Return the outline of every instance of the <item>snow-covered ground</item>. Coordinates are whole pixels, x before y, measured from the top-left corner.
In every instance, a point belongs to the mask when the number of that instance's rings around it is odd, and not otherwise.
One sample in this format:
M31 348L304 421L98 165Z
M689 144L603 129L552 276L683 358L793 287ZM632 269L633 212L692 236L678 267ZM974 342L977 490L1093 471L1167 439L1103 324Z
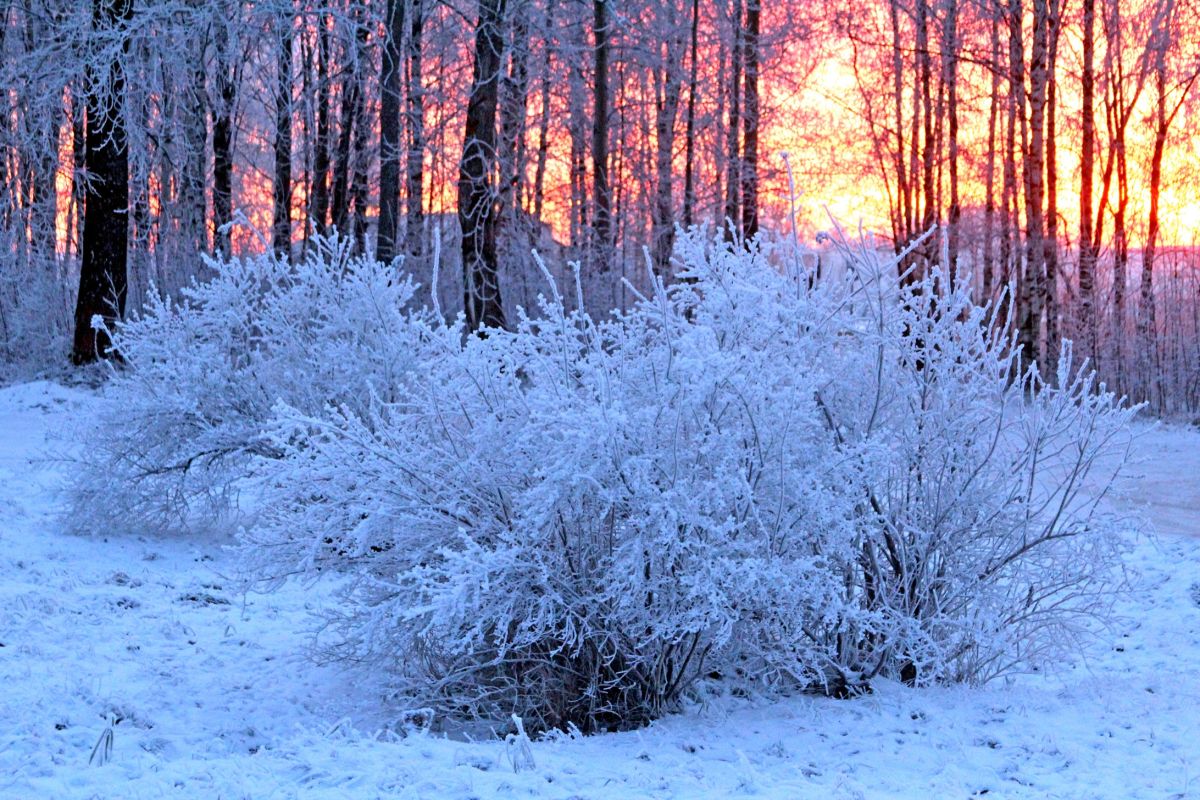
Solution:
M316 665L303 656L308 613L320 590L292 587L270 596L241 596L228 586L231 557L216 540L150 538L128 530L82 538L61 534L55 489L69 465L47 457L65 444L46 441L81 419L89 394L45 382L0 389L0 799L74 798L355 798L784 798L1200 798L1200 431L1176 427L1146 428L1135 449L1138 462L1112 491L1111 502L1126 510L1142 507L1160 533L1137 540L1129 560L1135 590L1123 600L1112 634L1089 646L1083 663L981 689L945 688L916 690L880 681L873 695L849 701L801 697L780 701L720 699L635 732L532 743L534 767L516 772L505 743L381 733L390 721L378 687L363 677Z

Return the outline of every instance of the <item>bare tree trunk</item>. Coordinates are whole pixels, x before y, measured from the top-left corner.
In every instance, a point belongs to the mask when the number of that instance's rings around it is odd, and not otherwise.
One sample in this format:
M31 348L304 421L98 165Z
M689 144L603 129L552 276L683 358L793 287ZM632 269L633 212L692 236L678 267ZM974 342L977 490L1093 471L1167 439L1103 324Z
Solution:
M324 235L328 224L330 152L332 138L330 112L330 36L327 18L322 15L317 17L317 119L313 161L311 225L317 235Z
M385 37L383 42L380 115L380 139L379 218L376 245L376 259L389 264L395 255L400 197L400 178L402 154L401 133L401 90L403 66L402 46L406 21L404 11L407 0L387 0L385 14Z
M406 186L406 216L405 251L410 258L420 258L423 252L423 230L424 166L425 147L423 65L422 45L424 20L424 0L411 0L411 25L408 48L408 126L409 138Z
M1083 356L1094 361L1097 351L1097 332L1095 302L1095 273L1099 244L1092 233L1094 215L1093 204L1095 161L1095 120L1094 116L1095 88L1095 0L1083 0L1083 60L1081 78L1081 110L1082 132L1081 136L1079 238L1079 279L1080 303L1079 322L1083 327Z
M541 224L543 215L546 170L550 145L549 134L551 115L551 76L553 45L554 0L547 0L545 22L540 96L541 112L538 133L538 141L533 192L533 215L536 224Z
M673 3L669 8L665 27L672 31L659 55L659 61L654 73L655 83L656 190L652 214L652 259L657 275L666 276L670 269L670 259L674 244L675 222L673 202L673 161L675 130L682 76L679 65L672 60L672 54L682 49L683 43L678 24Z
M730 53L731 79L728 87L729 105L727 136L727 147L725 213L724 223L728 239L738 238L740 231L739 195L741 183L741 137L740 132L742 117L741 105L743 53L743 13L741 0L734 0L732 17L734 32Z
M1042 306L1042 274L1044 267L1044 177L1047 38L1046 34L1047 0L1033 0L1033 37L1029 76L1029 103L1028 138L1023 135L1025 157L1023 163L1026 223L1025 263L1018 295L1020 299L1018 341L1026 363L1040 363L1040 345ZM1010 24L1014 40L1013 51L1014 67L1021 62L1020 73L1014 76L1014 84L1020 76L1023 84L1023 57L1019 54L1022 17L1022 0L1012 0Z
M904 131L903 43L900 29L898 0L889 0L889 15L891 35L892 71L892 101L894 114L895 148L893 152L894 168L896 172L898 202L897 207L900 225L893 224L893 228L899 228L899 235L895 237L894 246L897 253L901 252L913 238L913 227L912 179L906 166L904 155L906 150Z
M1058 186L1057 163L1057 88L1056 71L1062 9L1064 0L1050 0L1047 19L1049 41L1048 45L1046 135L1045 143L1046 159L1046 234L1044 244L1045 281L1043 289L1046 331L1045 364L1047 373L1052 376L1056 373L1061 346L1058 289Z
M931 230L939 218L935 193L935 167L936 143L932 102L932 68L928 30L929 0L917 0L916 19L916 50L918 69L919 90L913 104L920 103L920 117L923 121L923 137L921 167L923 212L921 222L921 235ZM924 268L934 261L936 250L936 237L930 236L923 248L924 252ZM914 273L913 278L923 277Z
M356 125L352 177L350 188L352 212L351 228L357 253L366 253L369 184L368 186L370 158L369 140L371 129L365 118L365 113L361 113ZM361 98L359 104L365 104Z
M950 190L950 201L948 213L947 249L949 262L946 266L953 283L957 283L957 270L959 254L959 232L961 217L961 209L959 191L959 122L958 111L958 19L959 13L958 0L949 0L947 4L943 48L943 84L948 95L948 159ZM991 112L994 127L994 106Z
M759 92L759 41L761 18L760 0L747 0L743 49L744 53L744 110L745 122L743 156L741 171L742 234L748 241L758 233L758 146L760 115Z
M502 28L505 0L479 0L479 18L476 29L472 88L467 109L463 151L458 180L458 215L462 233L462 258L464 274L464 306L468 328L474 332L484 328L504 328L506 324L498 278L496 245L495 192L491 182L496 156L496 125L501 59L504 46Z
M517 236L524 157L523 147L527 123L529 71L529 9L522 2L508 8L512 16L511 35L508 49L509 67L501 82L499 103L500 126L499 157L500 179L497 201L498 224L506 241Z
M909 123L907 172L909 179L908 218L906 222L907 235L905 239L905 246L924 232L922 205L923 184L922 141L922 123L925 118L923 111L924 94L920 88L920 54L915 54L913 70L918 77L918 82L911 92L911 111ZM914 49L909 42L903 40L899 45L903 53ZM911 265L911 260L905 260L898 265L902 271ZM927 4L928 0L918 0L918 3ZM914 253L915 257L922 253Z
M355 55L354 59L357 89L354 110L354 140L350 194L353 212L352 223L353 236L357 252L366 253L366 244L368 192L368 175L370 160L369 142L372 128L367 119L365 79L369 56L367 48L370 27L366 18L365 6L359 6L360 14L356 17Z
M27 192L28 228L28 243L33 252L48 262L52 262L56 244L56 197L55 178L57 167L58 143L57 115L52 112L49 100L30 96L23 111L27 137L32 146L22 158L25 167L24 182ZM48 33L47 26L55 24L53 19L42 20L41 16L26 9L25 48L31 52Z
M208 250L207 227L207 206L205 194L206 120L208 116L206 107L205 74L202 58L192 71L191 97L188 101L186 133L187 161L181 177L181 198L184 210L182 225L185 231L186 240L193 257Z
M331 201L331 214L334 225L343 236L351 233L351 201L350 190L353 150L356 129L361 122L363 101L362 72L364 65L359 63L360 48L355 45L365 33L361 0L355 0L352 7L351 21L354 33L353 40L355 44L347 44L347 55L346 76L343 82L340 130L333 170Z
M594 210L593 225L596 267L603 272L610 266L612 237L611 194L608 177L609 159L609 92L608 83L611 25L608 0L593 0L594 63L593 68L593 120L592 141L593 197Z
M227 21L218 19L215 23L215 64L217 97L212 110L213 146L213 236L214 248L229 256L231 243L228 227L232 219L233 121L237 82L237 59L231 51L230 34Z
M714 187L711 195L714 199L713 208L713 230L726 231L726 219L724 215L726 194L722 182L725 178L728 170L727 143L722 135L713 136L713 178ZM726 89L730 50L722 40L717 43L717 66L715 98L716 103L712 118L717 124L726 117L726 103L729 98ZM727 132L723 127L721 134Z
M277 90L275 96L276 135L274 147L273 218L273 250L280 258L289 258L291 249L291 222L290 215L292 179L291 162L292 127L291 118L293 19L289 9L278 18L279 32L279 43L277 63Z
M683 226L690 229L694 222L694 209L696 202L695 179L695 139L696 101L698 85L698 42L699 20L699 0L692 0L692 14L690 38L690 72L685 134L686 144L685 167L685 180L683 214Z
M129 187L128 182L129 162L123 108L125 89L125 73L121 57L117 57L106 66L103 80L97 75L90 75L86 132L85 168L91 179L87 185L80 282L74 318L75 326L72 359L76 365L110 356L110 340L102 332L93 330L91 323L95 315L111 324L124 315L128 282L127 265ZM120 32L123 36L133 17L133 0L93 0L93 26L96 31L105 33ZM122 51L129 49L127 38Z
M1160 367L1155 339L1157 326L1156 309L1153 287L1153 277L1160 224L1160 197L1162 178L1162 165L1168 128L1165 63L1165 53L1160 50L1155 55L1155 79L1157 91L1157 100L1155 112L1155 130L1149 187L1150 201L1146 245L1144 249L1140 288L1141 313L1139 317L1138 339L1143 363L1153 377L1146 387L1148 400L1153 404L1161 404L1163 399L1160 391L1154 391L1162 381L1158 376Z
M577 62L568 65L568 95L569 99L568 118L568 129L570 142L571 235L570 242L576 258L580 257L586 246L585 238L588 227L586 173L587 146L586 141L585 78L581 64ZM581 47L585 46L583 42L586 36L578 24L574 29L578 34L580 40L574 43Z
M1115 388L1121 392L1126 392L1125 331L1127 311L1126 305L1129 255L1129 239L1127 227L1129 202L1128 163L1126 146L1122 132L1116 142L1117 204L1113 212L1113 295L1112 348L1115 358Z
M1146 59L1138 58L1135 68L1133 87L1128 86L1120 2L1109 3L1104 20L1106 38L1109 46L1106 55L1107 84L1105 94L1106 122L1110 141L1099 215L1104 212L1114 167L1117 179L1117 203L1113 211L1113 291L1112 350L1115 369L1113 381L1118 391L1126 391L1125 327L1127 314L1127 273L1129 257L1128 210L1130 199L1128 157L1126 143L1128 124L1136 107L1148 73ZM1152 45L1147 42L1147 53ZM1101 241L1097 232L1096 241Z
M1003 181L1001 203L1001 233L999 251L1000 256L998 284L1010 284L1016 270L1019 237L1015 235L1018 206L1016 169L1017 161L1016 132L1018 116L1024 113L1021 90L1013 84L1010 67L1004 138L1003 167ZM1015 306L1015 298L1010 296L1009 301Z
M982 299L986 302L992 299L994 287L994 263L995 187L997 127L997 120L1000 97L999 91L1001 70L1000 63L999 20L994 13L990 19L991 71L992 77L989 110L985 184L984 231L982 265Z

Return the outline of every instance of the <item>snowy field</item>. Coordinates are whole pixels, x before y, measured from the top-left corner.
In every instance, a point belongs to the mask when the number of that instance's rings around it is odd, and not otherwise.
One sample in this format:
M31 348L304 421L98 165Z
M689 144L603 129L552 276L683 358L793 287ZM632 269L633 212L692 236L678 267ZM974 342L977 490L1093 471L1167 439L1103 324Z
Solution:
M266 798L591 798L1200 798L1200 430L1175 427L1145 428L1127 476L1112 491L1111 501L1124 510L1143 508L1158 534L1137 539L1128 562L1133 587L1109 636L1088 646L1084 662L976 690L958 688L915 689L878 681L873 695L849 701L799 697L783 701L718 698L636 732L532 743L533 768L514 772L512 756L501 741L464 742L417 733L402 739L371 680L304 659L305 627L319 591L288 588L272 596L240 596L229 585L232 560L219 541L150 538L133 531L98 532L91 540L62 535L54 493L67 465L49 456L68 445L54 439L81 417L88 394L44 382L0 389L0 799Z

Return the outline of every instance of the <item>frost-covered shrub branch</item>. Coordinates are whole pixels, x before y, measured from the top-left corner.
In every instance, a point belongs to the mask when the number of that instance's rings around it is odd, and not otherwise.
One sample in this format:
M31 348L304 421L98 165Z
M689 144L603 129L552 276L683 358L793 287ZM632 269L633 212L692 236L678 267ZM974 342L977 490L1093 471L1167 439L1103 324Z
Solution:
M232 494L257 460L281 455L265 431L276 401L315 412L334 402L361 408L373 386L385 392L396 376L420 360L410 349L416 340L409 332L417 318L407 309L416 287L395 269L363 257L351 257L347 243L336 238L318 241L302 261L292 264L269 255L228 260L206 259L213 277L184 289L179 302L152 294L144 313L120 326L111 334L122 361L109 383L72 489L72 520L89 529L136 526L169 529L201 524L228 511Z

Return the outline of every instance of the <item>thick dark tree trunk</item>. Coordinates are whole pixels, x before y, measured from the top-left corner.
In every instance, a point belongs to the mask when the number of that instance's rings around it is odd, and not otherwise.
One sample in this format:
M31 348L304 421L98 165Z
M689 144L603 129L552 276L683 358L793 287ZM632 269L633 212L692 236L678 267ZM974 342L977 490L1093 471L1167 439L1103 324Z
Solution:
M357 252L362 253L366 252L367 220L368 208L370 152L370 137L372 130L366 115L364 76L360 71L354 125L354 141L350 195L353 212L352 231ZM363 20L358 27L356 64L360 70L364 69L369 59L367 48L368 27Z
M505 328L506 322L499 286L496 246L495 189L491 183L496 164L496 126L501 60L504 46L502 28L505 0L479 0L479 20L476 28L472 87L467 109L463 153L460 165L458 188L458 215L462 233L462 262L464 274L464 307L468 328L474 332L484 328Z
M400 179L402 155L401 132L401 92L403 65L402 45L404 36L406 0L387 0L385 15L385 38L383 43L380 118L380 140L379 217L376 250L376 256L381 262L389 263L395 255L400 197Z
M362 64L358 63L359 48L349 44L342 91L341 121L336 156L333 167L331 214L334 225L341 236L351 234L351 171L353 167L353 145L357 128L361 121L362 111ZM365 33L362 8L360 0L352 6L351 23L353 27L355 44Z
M586 78L584 68L576 62L568 66L568 133L570 140L570 187L571 199L570 242L574 259L581 259L587 246L588 223L587 160L587 147ZM586 47L586 38L581 25L574 25L571 30L578 35L578 40L571 43L579 47Z
M80 282L74 321L75 325L72 359L76 365L110 356L110 340L101 332L93 330L91 323L94 316L100 316L110 324L124 315L127 287L128 204L129 199L127 138L123 115L125 84L124 68L119 57L108 65L103 75L90 75L86 129L85 168L90 177L86 193ZM127 28L133 16L133 0L93 0L93 26L99 32L109 33Z
M290 258L291 242L291 221L290 217L292 180L291 159L292 130L291 117L293 19L291 13L283 13L277 21L280 27L277 60L277 89L275 97L276 115L276 134L274 148L273 213L273 249L276 255L282 258Z
M316 234L324 235L328 221L329 199L329 176L331 151L330 86L329 78L330 38L327 19L322 15L317 22L317 110L316 133L314 145L311 210L311 223Z
M214 248L229 256L231 243L228 228L232 218L233 120L236 93L237 59L231 51L229 32L226 21L218 20L214 27L217 96L212 108L213 168L213 240Z
M424 17L423 0L411 0L411 27L408 46L409 73L408 78L408 125L409 139L407 159L406 193L407 197L406 216L405 251L409 257L420 257L423 249L422 229L423 225L424 165L425 136L424 131L424 104L422 44Z
M543 213L545 178L550 144L549 135L551 116L551 95L553 42L554 0L547 0L545 22L540 96L541 112L538 133L538 141L533 192L533 213L535 224L540 225Z
M611 194L608 177L609 161L609 95L608 80L610 49L610 20L609 0L593 0L594 63L593 68L593 118L592 141L593 189L594 214L593 218L594 246L596 265L599 270L607 270L611 256L610 247L612 241Z
M744 55L744 127L743 157L741 172L742 235L748 240L758 233L758 144L760 111L759 104L759 41L761 17L760 0L747 0L743 49Z
M207 105L202 53L191 73L190 97L186 101L190 107L185 110L187 127L184 133L187 144L186 162L181 175L180 197L182 206L181 225L184 231L186 244L191 251L190 257L195 258L198 254L207 250L208 244L206 227L207 207L205 192L205 152Z

